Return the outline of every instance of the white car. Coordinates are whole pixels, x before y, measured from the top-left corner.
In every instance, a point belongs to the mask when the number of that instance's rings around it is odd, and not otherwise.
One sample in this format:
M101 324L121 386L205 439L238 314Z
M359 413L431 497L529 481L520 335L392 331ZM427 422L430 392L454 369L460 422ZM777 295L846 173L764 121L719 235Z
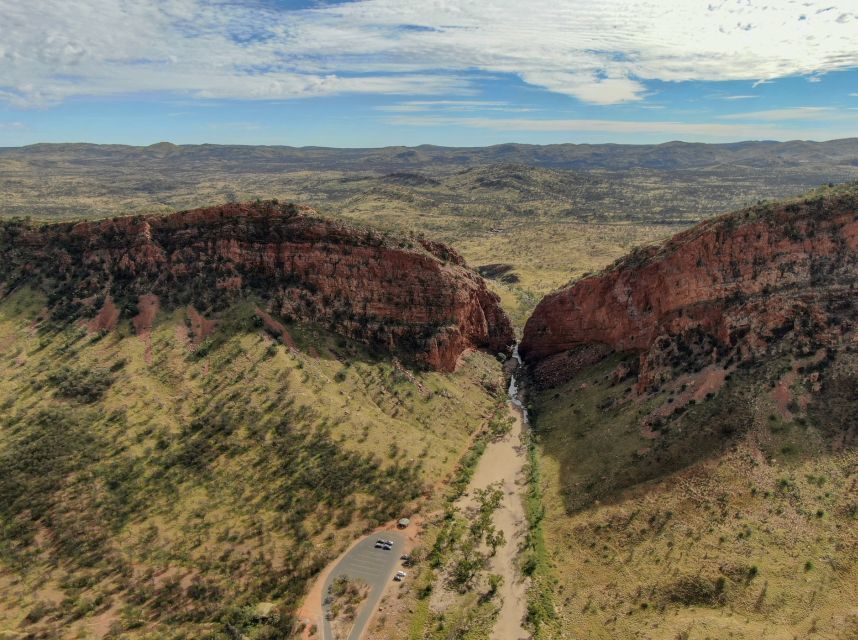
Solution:
M401 581L407 576L406 572L402 571L398 571L395 576L394 579L396 581Z

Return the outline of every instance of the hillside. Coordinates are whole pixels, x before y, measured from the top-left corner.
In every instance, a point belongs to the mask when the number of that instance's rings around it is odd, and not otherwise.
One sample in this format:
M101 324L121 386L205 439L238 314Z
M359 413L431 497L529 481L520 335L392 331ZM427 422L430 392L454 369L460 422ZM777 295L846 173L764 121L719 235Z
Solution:
M612 351L641 351L641 385L658 386L659 367L677 363L681 357L685 366L717 364L730 360L740 364L767 352L769 345L786 335L820 349L850 343L852 294L858 272L858 199L855 187L827 190L795 202L762 205L705 222L677 235L661 245L643 248L616 262L604 272L581 279L572 286L547 296L540 302L526 326L520 350L526 360L544 362L552 356L570 357L570 353L601 345Z
M508 337L509 324L477 277L443 246L415 238L413 243L326 221L288 205L262 203L165 216L40 227L19 221L3 225L3 284L0 296L0 408L0 630L25 637L284 638L314 576L360 534L397 518L439 508L448 485L478 434L503 406L504 382L494 353L473 351L483 336ZM386 291L384 304L357 309L357 330L335 312L341 302ZM286 309L280 294L284 286L318 304ZM387 331L398 331L394 347L366 332L376 320ZM408 341L406 330L428 339L427 344ZM398 272L397 288L386 288L385 279ZM285 269L304 260L306 271Z
M219 310L252 294L264 300L265 310L284 318L316 323L342 335L437 369L453 370L460 353L469 348L487 348L496 353L506 351L514 341L511 327L495 296L452 249L422 238L388 237L369 229L360 229L314 216L313 210L271 201L194 210L163 216L115 218L111 220L38 226L16 220L0 225L0 250L4 257L0 278L3 289L37 281L51 298L51 316L67 321L94 315L93 328L110 330L123 317L150 324L144 312L190 304L200 309Z
M533 425L540 444L541 488L546 510L540 525L548 545L537 570L534 617L541 622L540 638L563 637L561 629L574 629L592 638L794 638L853 638L858 630L855 584L858 580L858 461L854 447L858 433L858 409L850 392L858 382L858 344L852 298L858 272L858 190L854 186L821 190L798 199L743 210L702 223L657 246L642 249L542 300L527 323L520 349L530 366Z

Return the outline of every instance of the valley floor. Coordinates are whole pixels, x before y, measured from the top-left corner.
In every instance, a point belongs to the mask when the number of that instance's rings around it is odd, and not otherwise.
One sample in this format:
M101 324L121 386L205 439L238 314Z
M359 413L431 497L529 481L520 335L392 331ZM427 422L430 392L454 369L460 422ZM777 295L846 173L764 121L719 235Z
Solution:
M520 640L531 635L523 626L527 605L527 580L523 578L519 565L519 552L525 541L527 525L521 493L524 482L524 467L527 461L527 452L524 440L526 436L521 412L510 403L510 413L514 422L511 430L503 439L489 444L478 465L465 495L456 505L466 515L479 508L474 497L477 491L494 485L502 487L503 498L499 508L493 513L495 526L503 532L506 542L491 559L488 569L490 573L502 576L503 580L498 590L502 605L490 636L492 640Z

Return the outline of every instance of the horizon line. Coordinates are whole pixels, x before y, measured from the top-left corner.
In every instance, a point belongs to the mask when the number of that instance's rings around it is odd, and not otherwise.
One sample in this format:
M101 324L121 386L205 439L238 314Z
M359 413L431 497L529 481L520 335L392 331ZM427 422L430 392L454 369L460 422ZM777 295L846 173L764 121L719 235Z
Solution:
M777 144L800 143L822 144L849 141L858 141L858 135L820 140L807 138L783 139L738 139L733 141L715 142L704 142L673 139L662 142L645 143L627 142L574 142L534 143L510 141L485 145L448 146L425 143L414 145L386 145L359 147L315 145L265 144L214 142L191 143L177 143L165 140L147 144L131 144L120 142L90 142L86 141L64 142L35 142L22 145L0 146L0 149L24 149L41 146L78 146L123 147L146 149L159 146L186 147L216 146L227 147L255 147L301 149L350 150L375 150L397 148L417 149L426 147L440 149L486 149L507 146L536 147L567 146L604 146L655 147L676 144L716 146L726 146L744 144Z

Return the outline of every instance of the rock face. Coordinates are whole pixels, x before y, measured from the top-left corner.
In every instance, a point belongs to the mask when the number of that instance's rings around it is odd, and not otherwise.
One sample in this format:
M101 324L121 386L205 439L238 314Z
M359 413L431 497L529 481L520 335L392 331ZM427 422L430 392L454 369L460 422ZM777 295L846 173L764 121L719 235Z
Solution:
M526 325L519 352L530 364L556 362L558 358L600 344L606 351L631 351L640 353L640 386L654 385L684 363L697 367L719 361L742 362L767 350L770 345L786 335L819 346L838 344L852 328L854 291L858 276L858 186L777 205L762 205L704 222L657 246L636 251L599 274L587 277L542 299Z
M266 300L268 310L288 319L320 323L338 333L404 355L437 369L452 371L461 352L472 347L505 352L514 341L511 324L482 279L465 267L463 259L449 247L424 240L397 238L317 217L311 209L269 202L237 204L181 212L165 216L132 217L39 227L20 222L0 224L0 251L4 257L0 279L7 289L37 279L47 288L55 317L92 317L105 305L118 308L124 317L135 317L140 296L157 295L162 307L192 304L201 309L217 310L247 293Z

